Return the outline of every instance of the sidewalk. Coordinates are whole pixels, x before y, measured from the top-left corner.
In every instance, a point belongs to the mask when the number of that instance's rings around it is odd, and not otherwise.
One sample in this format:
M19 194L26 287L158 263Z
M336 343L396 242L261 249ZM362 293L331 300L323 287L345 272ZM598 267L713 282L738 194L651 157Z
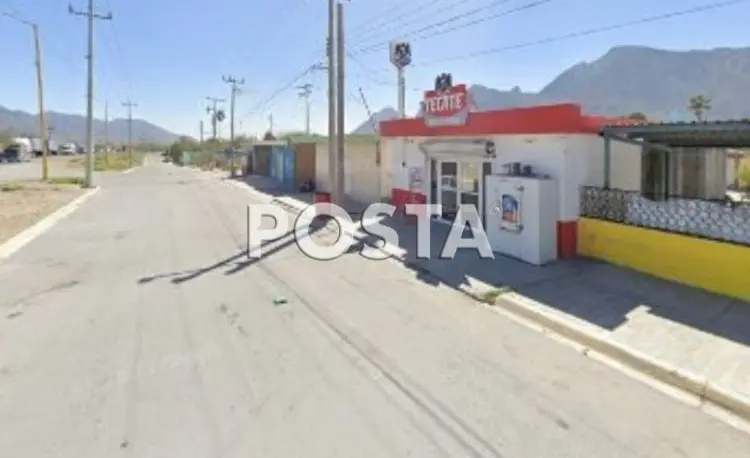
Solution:
M541 268L499 255L494 260L480 259L474 250L460 250L452 260L437 259L451 227L438 223L432 223L431 259L416 259L416 226L397 217L383 223L395 228L400 236L399 247L388 247L384 250L413 270L422 281L432 284L442 283L480 298L497 295L497 305L522 314L592 349L615 357L622 362L665 382L709 400L733 411L750 420L750 303L720 296L594 260L580 259L557 262ZM280 195L274 200L292 211L299 211L309 204L309 200Z

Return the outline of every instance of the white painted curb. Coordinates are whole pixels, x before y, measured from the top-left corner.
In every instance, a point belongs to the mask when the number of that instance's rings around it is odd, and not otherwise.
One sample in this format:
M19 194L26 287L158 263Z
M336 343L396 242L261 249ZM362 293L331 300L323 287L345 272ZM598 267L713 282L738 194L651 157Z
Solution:
M750 398L721 389L708 379L673 366L613 340L598 332L593 328L589 329L571 320L547 310L547 306L514 292L499 294L493 304L516 316L533 322L584 347L583 354L591 351L601 354L656 380L698 397L701 401L709 402L729 411L746 420L750 420ZM438 274L407 260L405 249L387 245L381 247L372 246L390 257L400 261L413 268L439 278ZM271 201L294 213L303 211L309 205L288 197L280 197L276 198L266 195ZM476 300L486 303L485 297L472 288L463 286L458 289ZM242 183L236 183L238 187L248 190L255 194L264 194ZM362 234L347 230L350 236L361 239Z
M86 201L101 189L97 187L87 191L82 195L60 208L15 236L8 240L0 246L0 260L7 258L19 250L59 222L72 213Z

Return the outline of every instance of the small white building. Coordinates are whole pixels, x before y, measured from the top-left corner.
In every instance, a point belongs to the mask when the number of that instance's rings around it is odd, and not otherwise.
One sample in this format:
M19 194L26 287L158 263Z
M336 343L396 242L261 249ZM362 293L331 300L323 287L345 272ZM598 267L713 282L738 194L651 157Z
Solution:
M444 211L437 219L450 220L454 218L460 204L473 204L485 223L490 205L487 201L486 176L507 173L525 175L547 176L557 181L559 201L555 207L558 258L573 257L577 251L577 223L580 213L581 185L600 186L604 185L605 167L604 141L598 134L601 126L612 120L584 115L578 105L566 104L470 113L465 86L455 86L440 92L428 91L425 97L451 97L451 104L426 103L427 110L424 118L410 118L382 122L380 126L382 141L383 157L391 159L388 181L392 203L400 210L407 203L431 203L441 205ZM614 142L611 149L609 168L612 172L609 185L614 188L637 191L641 189L641 154L638 146Z

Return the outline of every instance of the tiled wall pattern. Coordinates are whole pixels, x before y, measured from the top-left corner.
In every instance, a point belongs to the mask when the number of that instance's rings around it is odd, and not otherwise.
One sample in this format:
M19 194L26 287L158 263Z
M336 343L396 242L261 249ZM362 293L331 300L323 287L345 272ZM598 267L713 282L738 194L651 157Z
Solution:
M639 192L593 187L582 187L581 212L582 216L606 220L643 227L659 229L674 232L700 236L717 240L728 241L750 245L750 205L742 204L732 207L709 201L674 198L662 202L649 200L641 196Z

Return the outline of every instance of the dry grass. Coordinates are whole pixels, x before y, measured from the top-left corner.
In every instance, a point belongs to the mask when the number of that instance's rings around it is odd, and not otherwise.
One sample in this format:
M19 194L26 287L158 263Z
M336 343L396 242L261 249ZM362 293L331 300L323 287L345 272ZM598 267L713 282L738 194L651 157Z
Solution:
M134 152L132 156L132 165L129 153L116 153L94 155L94 171L123 171L142 164L143 156L142 154ZM75 157L69 160L69 165L73 167L80 168L84 168L86 158L85 157Z
M82 194L84 192L78 184L65 184L65 179L60 179L53 183L46 183L33 181L23 182L4 183L0 184L0 243L4 242L45 217Z

